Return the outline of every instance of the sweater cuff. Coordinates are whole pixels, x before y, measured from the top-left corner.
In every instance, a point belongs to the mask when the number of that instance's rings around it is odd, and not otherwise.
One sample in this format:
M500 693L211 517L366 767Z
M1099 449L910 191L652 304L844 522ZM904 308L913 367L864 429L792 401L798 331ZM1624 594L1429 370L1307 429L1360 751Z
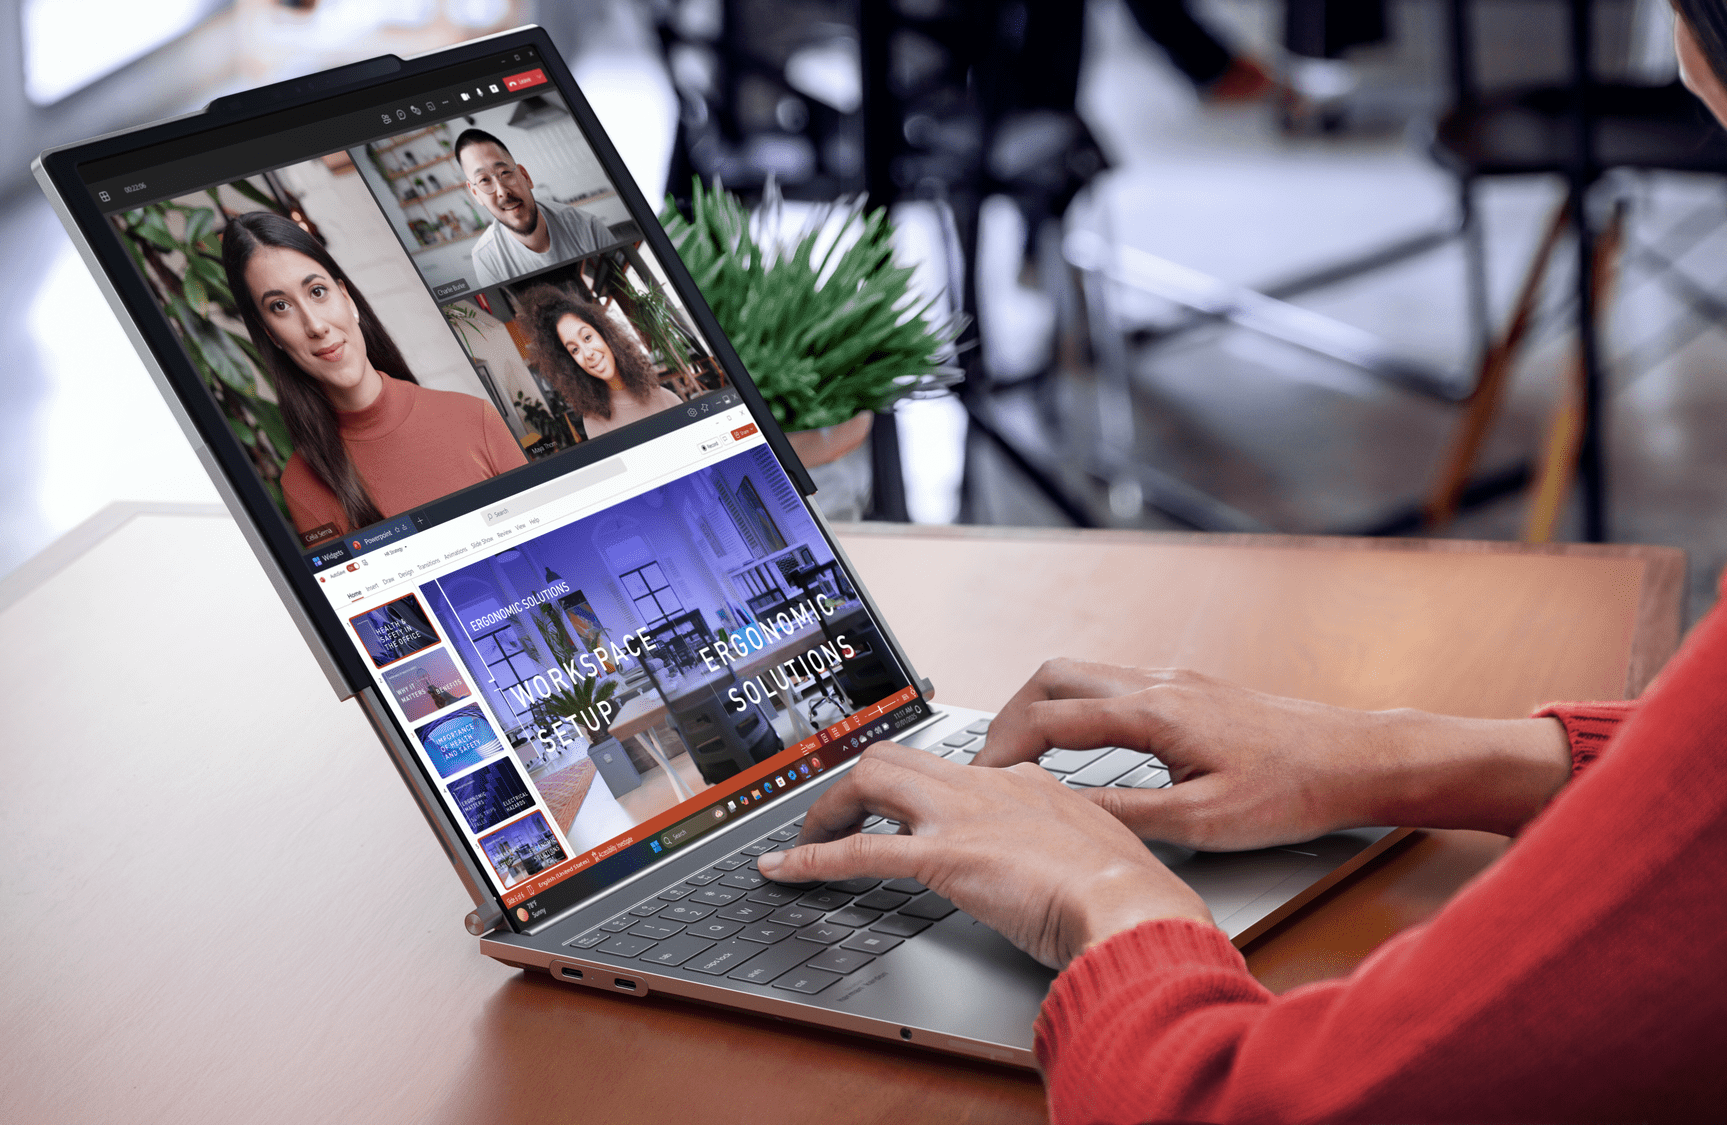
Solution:
M1561 721L1571 747L1573 780L1583 772L1607 748L1619 725L1636 713L1639 703L1633 700L1602 702L1558 702L1549 704L1532 714L1534 718L1551 717Z
M1159 919L1113 935L1085 951L1058 976L1043 1004L1035 1028L1035 1050L1040 1065L1047 1074L1063 1046L1073 1040L1090 1011L1119 1004L1126 983L1153 973L1172 975L1184 972L1222 970L1239 974L1254 988L1258 988L1242 957L1221 929L1190 919Z

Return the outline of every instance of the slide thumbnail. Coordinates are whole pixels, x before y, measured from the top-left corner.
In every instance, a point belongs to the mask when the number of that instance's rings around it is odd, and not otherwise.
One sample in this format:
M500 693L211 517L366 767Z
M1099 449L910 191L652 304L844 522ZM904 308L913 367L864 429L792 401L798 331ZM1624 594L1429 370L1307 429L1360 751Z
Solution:
M505 749L505 744L494 731L477 705L468 705L415 729L416 733L441 777L448 777L477 764Z
M426 653L385 673L384 678L405 716L411 721L419 720L472 694L446 649Z

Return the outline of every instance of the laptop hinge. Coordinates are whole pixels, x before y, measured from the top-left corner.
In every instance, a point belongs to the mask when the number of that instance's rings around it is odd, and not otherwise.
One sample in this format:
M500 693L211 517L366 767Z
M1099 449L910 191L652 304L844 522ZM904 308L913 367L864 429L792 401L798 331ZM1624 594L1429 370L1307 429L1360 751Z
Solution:
M472 936L481 937L499 928L505 921L504 912L494 900L477 907L466 915L464 922L465 927Z

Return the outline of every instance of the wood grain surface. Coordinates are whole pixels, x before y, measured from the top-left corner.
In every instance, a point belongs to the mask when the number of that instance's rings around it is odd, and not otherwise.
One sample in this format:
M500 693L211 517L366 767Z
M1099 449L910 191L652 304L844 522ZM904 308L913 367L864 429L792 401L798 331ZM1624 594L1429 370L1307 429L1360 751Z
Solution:
M0 1121L518 1121L810 1120L823 1122L1042 1121L1045 1111L1036 1077L654 998L636 1001L563 986L483 959L460 925L469 903L354 704L337 702L228 518L184 513L117 518L0 588L0 680L10 687L6 816L0 820L0 985ZM1515 715L1548 698L1622 695L1628 678L1656 670L1678 637L1673 552L1514 550L1203 537L979 533L846 527L840 534L896 631L945 700L993 708L1046 656L1063 653L1142 664L1183 663L1263 688L1358 706L1414 705L1481 715ZM1425 833L1256 944L1249 963L1272 988L1344 972L1386 935L1421 920L1504 846L1482 834Z

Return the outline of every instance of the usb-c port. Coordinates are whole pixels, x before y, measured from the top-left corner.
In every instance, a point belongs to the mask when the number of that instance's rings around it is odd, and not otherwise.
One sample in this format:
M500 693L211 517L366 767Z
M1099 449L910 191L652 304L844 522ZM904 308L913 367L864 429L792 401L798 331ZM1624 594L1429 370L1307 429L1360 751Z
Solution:
M623 978L615 978L614 982L615 986L621 989L631 991L636 991L637 987L636 982Z
M583 975L581 970L573 967L564 967L560 970L563 976L570 979L581 980Z

